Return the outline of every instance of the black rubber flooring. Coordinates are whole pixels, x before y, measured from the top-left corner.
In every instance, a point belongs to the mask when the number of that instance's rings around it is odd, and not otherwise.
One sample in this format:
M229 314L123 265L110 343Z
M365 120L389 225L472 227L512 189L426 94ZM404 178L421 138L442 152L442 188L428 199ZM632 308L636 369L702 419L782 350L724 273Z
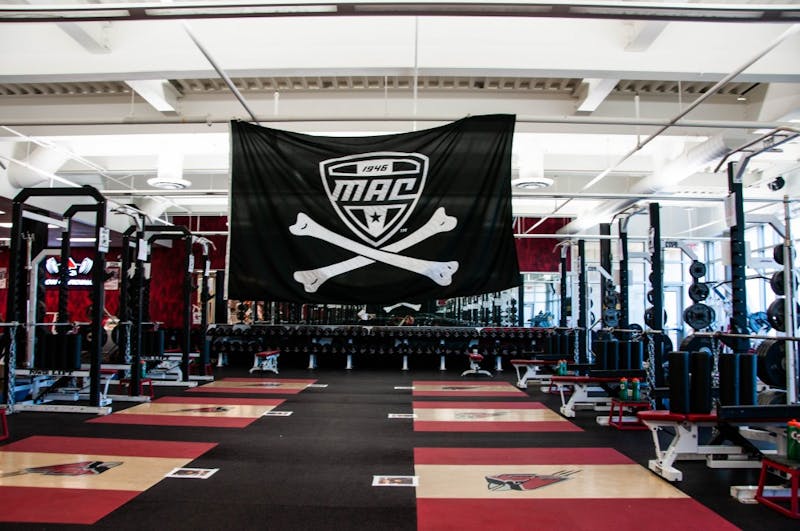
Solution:
M412 421L387 419L388 413L411 413L412 391L395 390L394 386L410 386L413 380L460 380L460 372L419 369L403 372L393 368L345 370L326 367L312 371L301 369L281 370L280 378L315 378L329 387L308 389L297 395L257 395L287 399L278 409L294 412L290 417L263 417L244 429L181 427L84 423L87 414L18 413L9 416L11 442L33 435L46 435L216 442L218 446L191 463L191 467L220 469L210 480L163 480L95 524L92 528L122 530L360 530L416 530L415 489L371 487L373 475L414 475L413 452L414 447L612 447L644 466L654 453L649 431L621 431L597 425L594 412L579 412L574 422L586 431L573 433L459 433L413 432ZM680 462L685 480L674 485L744 530L800 530L800 524L759 505L742 505L729 496L730 485L756 485L757 470L713 470L698 462ZM88 526L0 523L0 529L74 529ZM532 388L527 391L532 398L558 410L559 398ZM632 522L630 529L659 529L659 520L670 515L653 515L652 521ZM218 369L217 378L248 376L246 367ZM156 387L158 395L183 395L178 387ZM493 380L515 382L514 370L497 374ZM504 398L468 398L472 401L508 400Z

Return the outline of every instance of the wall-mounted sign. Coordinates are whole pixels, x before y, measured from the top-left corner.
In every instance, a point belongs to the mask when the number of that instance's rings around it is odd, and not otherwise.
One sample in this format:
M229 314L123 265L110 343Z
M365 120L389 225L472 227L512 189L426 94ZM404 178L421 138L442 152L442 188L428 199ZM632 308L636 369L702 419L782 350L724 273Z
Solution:
M93 264L93 260L87 257L83 259L80 263L76 263L70 256L67 263L68 271L68 286L73 286L88 287L92 285L92 280L89 275L92 269ZM55 257L49 257L45 263L45 268L48 273L55 276L45 279L45 286L56 286L60 284L59 273L61 269L61 265Z

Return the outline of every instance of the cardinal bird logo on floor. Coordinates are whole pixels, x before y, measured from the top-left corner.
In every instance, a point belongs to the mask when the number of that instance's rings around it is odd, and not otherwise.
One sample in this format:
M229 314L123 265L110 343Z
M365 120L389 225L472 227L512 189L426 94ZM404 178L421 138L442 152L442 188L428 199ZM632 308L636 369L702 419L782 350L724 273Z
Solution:
M27 474L39 474L53 476L71 476L98 475L124 463L120 462L88 461L80 462L63 464L38 467L30 467L18 471L5 474L0 474L0 477L6 477L17 476Z
M579 470L561 470L549 475L535 474L502 474L484 477L488 483L488 489L492 491L505 491L509 490L524 491L528 491L540 488L569 479L569 477L579 472Z

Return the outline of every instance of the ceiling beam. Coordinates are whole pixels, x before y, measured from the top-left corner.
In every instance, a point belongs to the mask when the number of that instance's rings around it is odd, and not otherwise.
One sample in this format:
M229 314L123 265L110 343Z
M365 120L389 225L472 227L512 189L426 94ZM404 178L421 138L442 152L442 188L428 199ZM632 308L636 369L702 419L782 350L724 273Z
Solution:
M630 52L643 52L649 49L649 48L661 34L668 24L668 21L647 21L635 24L636 33L625 47L625 51Z
M594 112L619 83L620 79L601 79L593 78L591 79L584 79L581 85L581 90L582 96L579 101L576 111L580 113L589 113Z
M547 17L601 19L699 21L708 22L763 22L793 23L800 22L800 6L788 4L699 4L643 2L593 2L571 3L539 1L516 1L486 3L474 1L435 2L418 0L396 0L392 2L347 0L328 2L315 2L287 1L279 5L269 2L230 2L219 0L210 2L154 3L114 3L60 6L48 5L0 5L0 22L55 22L191 19L237 18L252 17L347 16L471 16L494 17Z
M166 79L156 79L152 80L126 80L125 83L145 100L155 109L163 114L172 116L177 115L179 93Z

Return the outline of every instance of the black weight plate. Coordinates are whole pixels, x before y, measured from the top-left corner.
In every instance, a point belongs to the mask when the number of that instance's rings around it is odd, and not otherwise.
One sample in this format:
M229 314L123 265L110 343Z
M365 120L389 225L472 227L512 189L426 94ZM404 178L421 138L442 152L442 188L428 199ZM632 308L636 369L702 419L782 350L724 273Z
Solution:
M705 329L712 325L715 320L715 312L710 306L700 303L696 303L685 309L683 313L684 322L696 330Z
M692 301L696 303L701 302L707 299L710 293L710 289L706 283L695 283L689 286L688 293L689 297Z
M690 275L695 279L703 278L706 274L707 269L705 264L696 260L691 263L689 270Z
M785 331L785 321L784 317L785 307L785 298L778 298L769 305L767 312L767 318L771 326L776 330L783 332Z
M691 333L682 340L679 347L679 351L686 352L706 352L713 353L713 340L709 337L697 336Z
M782 340L765 340L759 346L757 350L758 359L757 364L758 376L764 383L772 387L781 388L786 388L785 343Z
M603 314L604 324L609 327L614 327L618 326L619 322L619 311L615 309L606 309Z
M784 265L783 252L784 246L781 244L777 244L773 249L773 257L774 261L781 265ZM793 246L791 249L791 254L793 261L796 256L796 252Z
M784 284L785 275L783 270L774 273L770 280L770 286L772 290L776 295L783 296L785 295ZM795 292L797 291L798 283L797 275L793 275L793 288Z

